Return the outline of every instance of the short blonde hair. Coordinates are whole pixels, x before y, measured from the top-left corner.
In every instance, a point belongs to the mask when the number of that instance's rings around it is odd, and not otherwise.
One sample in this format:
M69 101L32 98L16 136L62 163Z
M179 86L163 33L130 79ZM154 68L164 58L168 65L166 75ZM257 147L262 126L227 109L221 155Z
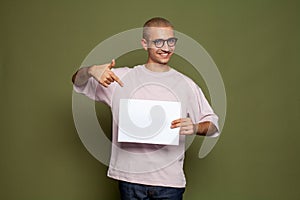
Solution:
M145 23L143 27L143 37L144 39L148 39L149 38L149 34L148 33L147 28L152 27L172 27L170 28L174 29L173 24L172 26L171 22L164 18L160 17L155 17L150 19L146 22Z

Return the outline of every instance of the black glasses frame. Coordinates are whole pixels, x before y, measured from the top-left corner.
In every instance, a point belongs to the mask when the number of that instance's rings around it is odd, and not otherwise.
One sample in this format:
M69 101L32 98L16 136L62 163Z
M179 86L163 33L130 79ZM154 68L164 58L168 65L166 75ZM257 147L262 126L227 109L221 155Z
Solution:
M170 47L174 47L175 46L178 39L178 38L173 37L165 40L163 39L157 39L152 41L157 48L162 48L164 45L166 41L168 43L166 44ZM174 44L171 43L173 39L174 43ZM159 43L162 43L160 46Z

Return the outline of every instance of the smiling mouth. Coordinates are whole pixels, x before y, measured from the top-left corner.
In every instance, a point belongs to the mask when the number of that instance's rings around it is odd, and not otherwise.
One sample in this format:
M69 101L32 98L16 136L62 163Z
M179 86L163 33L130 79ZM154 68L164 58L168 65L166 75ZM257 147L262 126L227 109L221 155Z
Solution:
M163 57L166 57L172 53L170 52L159 52L158 54Z

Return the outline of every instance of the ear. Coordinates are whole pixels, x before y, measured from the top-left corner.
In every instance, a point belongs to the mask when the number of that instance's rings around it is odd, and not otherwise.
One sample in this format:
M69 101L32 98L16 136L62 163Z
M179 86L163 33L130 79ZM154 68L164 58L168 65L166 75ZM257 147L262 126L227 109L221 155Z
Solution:
M146 39L143 38L141 41L141 46L142 44L143 49L147 51L148 47L148 45Z

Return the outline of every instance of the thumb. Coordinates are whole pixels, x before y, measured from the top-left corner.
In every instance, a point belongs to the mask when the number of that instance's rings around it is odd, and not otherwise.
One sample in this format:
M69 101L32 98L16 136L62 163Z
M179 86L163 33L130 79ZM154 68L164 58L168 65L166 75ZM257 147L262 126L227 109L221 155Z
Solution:
M112 60L108 67L110 69L114 67L115 65L115 59L112 59Z

